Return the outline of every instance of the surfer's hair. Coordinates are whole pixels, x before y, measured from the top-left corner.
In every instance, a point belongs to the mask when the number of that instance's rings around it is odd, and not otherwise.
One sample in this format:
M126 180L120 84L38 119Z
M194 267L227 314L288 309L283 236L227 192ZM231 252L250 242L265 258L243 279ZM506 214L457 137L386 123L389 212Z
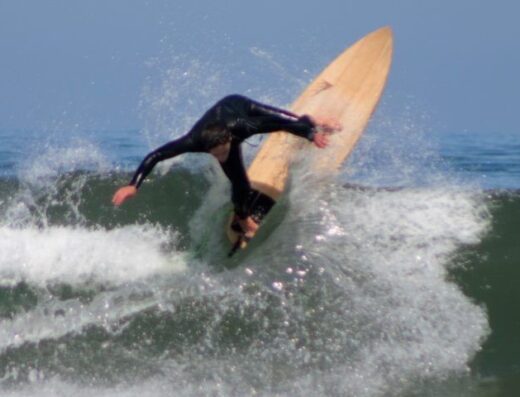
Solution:
M209 151L215 147L230 142L232 138L231 134L225 123L218 121L207 124L204 128L201 135L205 149Z

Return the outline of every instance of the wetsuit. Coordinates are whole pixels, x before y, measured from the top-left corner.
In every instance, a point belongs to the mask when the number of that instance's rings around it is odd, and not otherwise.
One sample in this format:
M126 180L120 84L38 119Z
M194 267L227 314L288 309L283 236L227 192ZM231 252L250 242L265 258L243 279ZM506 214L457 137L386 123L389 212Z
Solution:
M240 95L231 95L223 98L212 107L199 119L188 133L180 138L170 142L148 154L137 169L130 183L138 188L157 163L163 160L188 152L209 152L210 149L205 141L204 134L205 127L217 122L224 126L231 133L231 142L229 155L226 161L220 164L224 172L231 182L232 188L232 199L236 213L240 219L244 219L248 216L247 199L251 188L243 162L240 144L246 139L255 134L266 133L283 130L312 141L315 133L315 125L308 116L300 117L288 111L259 103Z

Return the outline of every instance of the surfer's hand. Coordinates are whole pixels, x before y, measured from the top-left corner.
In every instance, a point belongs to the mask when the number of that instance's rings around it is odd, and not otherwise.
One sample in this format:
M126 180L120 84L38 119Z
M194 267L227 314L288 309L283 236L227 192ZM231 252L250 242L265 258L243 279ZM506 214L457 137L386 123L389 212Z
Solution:
M136 187L132 185L128 185L128 186L121 187L121 188L117 190L112 199L112 203L117 206L120 206L125 201L129 198L134 196L137 192L137 188Z
M332 133L337 132L342 130L342 125L337 119L329 117L313 116L312 120L315 124L318 131L326 133Z
M248 217L244 219L238 219L238 221L241 227L244 232L245 237L250 238L252 238L256 232L259 226L251 217Z
M329 138L327 134L323 132L315 132L313 142L315 145L316 146L321 149L326 147L329 143Z

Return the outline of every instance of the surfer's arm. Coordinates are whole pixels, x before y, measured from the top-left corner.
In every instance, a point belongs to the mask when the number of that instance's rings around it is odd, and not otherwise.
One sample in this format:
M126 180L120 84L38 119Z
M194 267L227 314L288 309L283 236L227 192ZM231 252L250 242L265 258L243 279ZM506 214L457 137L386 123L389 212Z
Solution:
M245 120L241 121L242 125L241 131L245 140L252 135L262 133L267 133L279 131L285 131L313 142L316 147L321 148L325 148L329 143L329 134L335 131L340 131L342 128L338 121L330 121L318 122L309 116L306 115L299 117L295 122L274 116L266 116L256 117L250 120Z
M286 119L287 118L271 115L273 116L261 116L252 118L252 119L243 121L243 124L246 124L247 137L257 134L264 133L268 133L280 131L284 131L305 139L312 142L314 139L316 132L315 125L310 117L306 116L302 116L296 120Z
M307 139L315 142L319 148L321 144L317 142L316 136L323 133L327 134L342 130L342 126L339 120L329 117L321 117L305 115L301 116L287 110L260 103L246 98L249 102L249 113L254 117L260 117L259 121L264 129L264 132L271 132L280 130L284 130ZM323 141L320 136L318 141Z
M249 110L249 114L254 117L257 116L275 116L290 121L297 121L301 117L296 114L288 110L261 103L251 99L245 98L248 102Z
M242 139L246 139L253 135L278 131L286 131L313 142L316 125L310 116L305 115L300 116L287 110L264 104L242 96L234 95L232 100L241 102L241 106L244 111L244 115L237 118L231 127L234 133Z
M268 133L282 130L293 134L313 142L317 126L313 119L307 115L299 116L287 110L260 103L253 100L247 99L249 108L248 115L251 117L243 122L248 125L247 131L251 135L261 133Z
M149 153L143 160L137 169L128 185L134 186L138 189L148 174L152 171L156 164L164 160L172 158L183 153L196 151L190 133L178 139L170 142Z
M112 199L112 203L117 206L122 205L127 199L136 195L138 189L146 177L153 169L158 162L171 158L186 152L196 151L191 137L189 134L177 140L168 143L153 151L146 156L141 163L134 174L129 184L118 189Z

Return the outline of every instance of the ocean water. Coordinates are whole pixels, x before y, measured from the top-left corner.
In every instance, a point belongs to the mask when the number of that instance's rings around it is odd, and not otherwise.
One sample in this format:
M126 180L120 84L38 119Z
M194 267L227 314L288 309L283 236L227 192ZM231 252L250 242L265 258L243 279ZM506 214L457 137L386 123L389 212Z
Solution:
M160 165L145 183L137 197L117 210L109 202L115 189L128 181L141 158L153 147L170 136L153 136L151 127L130 131L0 131L0 388L2 396L247 396L512 396L520 394L520 343L519 294L520 162L518 133L439 134L385 112L376 114L353 155L337 175L318 176L306 169L305 158L318 152L311 149L295 163L288 191L270 215L249 252L227 259L228 246L222 231L229 212L229 185L216 164L209 157L189 155ZM179 123L186 126L198 114L193 110ZM248 160L257 148L244 144Z

